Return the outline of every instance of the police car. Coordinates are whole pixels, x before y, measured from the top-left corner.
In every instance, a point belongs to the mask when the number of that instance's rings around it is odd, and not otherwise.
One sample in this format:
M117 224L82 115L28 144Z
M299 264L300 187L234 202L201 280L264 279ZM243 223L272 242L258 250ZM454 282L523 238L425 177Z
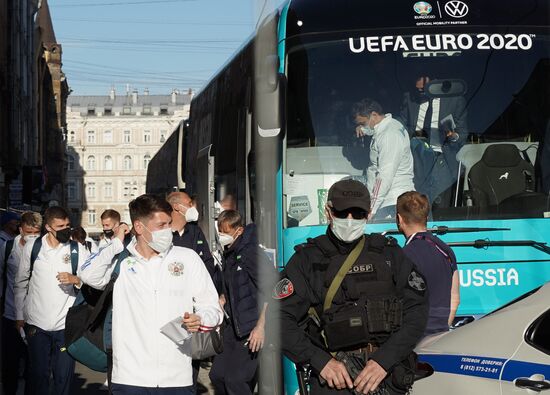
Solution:
M418 345L416 351L419 355L418 368L426 377L415 382L413 390L417 394L484 394L550 394L550 282L543 286L537 288L482 318L455 330L426 338Z

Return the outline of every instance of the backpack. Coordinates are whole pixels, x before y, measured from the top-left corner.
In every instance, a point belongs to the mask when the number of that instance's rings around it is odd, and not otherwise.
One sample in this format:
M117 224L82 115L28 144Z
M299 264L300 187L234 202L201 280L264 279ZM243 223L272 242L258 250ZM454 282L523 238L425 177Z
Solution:
M113 259L116 263L109 282L103 291L94 290L97 297L93 305L87 300L85 291L80 293L67 314L65 324L65 346L68 353L73 359L95 371L108 372L108 363L107 350L112 348L112 299L115 282L119 274L121 262L130 255L126 248Z
M70 240L70 255L72 275L76 275L77 274L79 255L79 249L78 242ZM30 262L29 277L28 281L30 282L32 275L35 261L37 259L42 246L42 238L37 238L34 243L31 252Z

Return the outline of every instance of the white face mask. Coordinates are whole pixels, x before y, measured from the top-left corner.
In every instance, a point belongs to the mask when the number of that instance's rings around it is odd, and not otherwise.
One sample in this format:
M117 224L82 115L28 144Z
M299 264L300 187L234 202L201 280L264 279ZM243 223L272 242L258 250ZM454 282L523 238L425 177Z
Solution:
M348 243L354 241L358 239L364 235L364 228L366 224L366 219L342 219L332 217L332 230L336 237L342 241Z
M224 247L230 245L235 241L234 237L228 234L222 233L220 231L219 236L219 241L221 245L222 246Z
M187 222L194 222L198 221L199 217L199 213L197 209L195 207L191 207L189 208L188 208L185 214L185 218Z
M362 133L368 136L372 136L373 135L375 131L374 128L371 127L367 125L364 125L360 126Z
M144 225L145 229L151 234L152 240L147 242L150 247L154 250L159 253L164 253L169 249L172 244L173 236L171 228L169 228L158 230L152 232Z
M31 235L26 235L23 237L25 242L29 242L38 238L40 236L35 234L29 234Z

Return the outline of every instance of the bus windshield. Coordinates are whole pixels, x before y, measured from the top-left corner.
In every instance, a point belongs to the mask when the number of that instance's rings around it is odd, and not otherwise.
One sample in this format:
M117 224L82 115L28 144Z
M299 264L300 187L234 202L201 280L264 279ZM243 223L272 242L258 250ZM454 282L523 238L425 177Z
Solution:
M326 224L324 208L328 189L336 180L350 177L364 182L375 196L382 188L373 178L382 177L387 186L379 200L379 209L392 206L407 182L430 198L433 220L451 220L505 218L541 218L550 216L549 202L550 176L550 46L547 31L534 28L500 30L480 27L473 32L413 34L379 31L346 34L323 41L302 41L289 49L287 56L287 119L284 158L284 191L286 210L285 227ZM402 125L405 138L380 139L382 127L372 129L364 117L357 117L358 110L367 98L379 104L384 114ZM410 144L410 151L392 152L393 166L382 155L393 150L403 150L404 144ZM394 221L390 214L373 221Z

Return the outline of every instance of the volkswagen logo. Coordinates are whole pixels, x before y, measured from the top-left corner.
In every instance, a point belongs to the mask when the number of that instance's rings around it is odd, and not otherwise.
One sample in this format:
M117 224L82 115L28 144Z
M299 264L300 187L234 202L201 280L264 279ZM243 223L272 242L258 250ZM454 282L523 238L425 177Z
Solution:
M452 0L448 2L447 2L444 7L445 12L450 16L454 18L461 18L467 15L469 10L469 7L463 2L459 0Z
M413 8L416 13L420 15L426 15L430 14L432 10L432 6L429 3L422 1L415 3Z

